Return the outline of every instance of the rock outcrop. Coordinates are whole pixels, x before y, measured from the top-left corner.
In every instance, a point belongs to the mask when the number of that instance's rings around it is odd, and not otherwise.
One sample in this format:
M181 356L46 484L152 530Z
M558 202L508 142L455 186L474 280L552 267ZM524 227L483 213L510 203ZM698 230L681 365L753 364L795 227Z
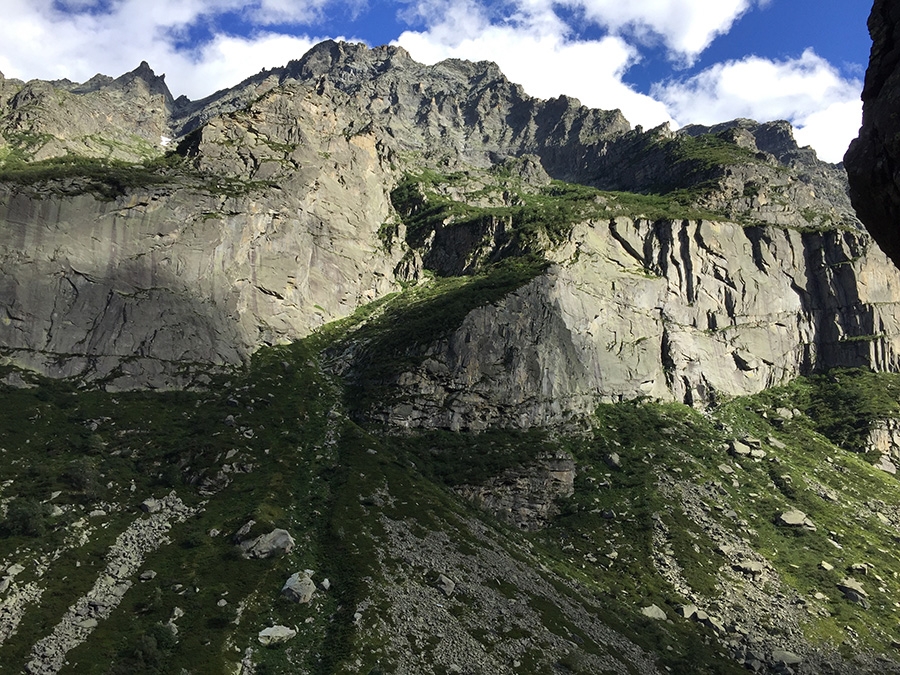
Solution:
M571 457L561 454L541 458L527 466L508 470L481 486L460 486L456 488L457 493L522 530L531 531L544 526L558 511L557 499L571 497L574 492L575 464Z
M536 189L555 178L612 190L674 194L695 216L689 220L643 216L641 201L622 218L582 220L561 244L544 242L541 252L556 264L500 303L473 311L454 334L432 348L421 369L401 375L400 384L418 400L413 411L394 407L383 414L401 424L477 428L490 424L536 425L589 409L596 401L647 396L704 404L717 396L749 393L820 367L859 365L894 368L898 279L883 270L853 214L840 170L795 144L789 125L741 120L713 127L633 129L618 111L591 110L568 96L545 101L529 97L493 64L449 60L430 67L415 63L403 49L324 42L285 67L269 70L202 101L173 100L163 82L145 65L115 80L98 76L85 84L2 81L0 132L10 152L33 160L77 151L90 157L160 157L163 147L141 145L170 132L179 151L167 166L145 165L139 175L65 173L26 180L16 173L0 189L0 354L2 362L56 377L79 377L113 389L186 386L214 370L242 364L258 347L297 339L423 276L423 267L439 274L469 274L462 248L482 246L494 257L525 253L527 247L490 250L491 239L475 229L460 239L447 227L428 238L409 236L390 196L405 176L493 171ZM99 155L91 149L89 120L110 117L109 137L128 152ZM50 95L74 100L64 107L38 103ZM22 142L24 129L39 131L39 146ZM142 143L116 140L130 128Z
M407 427L483 428L494 425L526 427L553 423L593 409L599 402L646 397L703 405L719 397L755 393L817 369L858 366L894 371L900 364L900 275L861 231L839 230L804 233L791 228L749 227L710 221L638 221L621 217L607 222L586 222L577 226L548 271L502 301L473 310L454 333L427 348L420 366L399 376L400 401L380 413L387 421Z
M173 136L170 119L174 109L174 102L162 76L157 76L145 61L138 68L115 79L99 74L83 84L61 81L48 82L37 80L26 82L0 79L0 135L12 151L30 159L39 160L68 154L125 161L139 161L162 154Z
M859 136L851 145L844 159L851 185L851 198L859 216L875 239L896 265L900 265L900 174L896 168L900 158L900 121L896 114L900 100L900 6L891 0L876 0L867 24L873 42L863 93L863 121Z

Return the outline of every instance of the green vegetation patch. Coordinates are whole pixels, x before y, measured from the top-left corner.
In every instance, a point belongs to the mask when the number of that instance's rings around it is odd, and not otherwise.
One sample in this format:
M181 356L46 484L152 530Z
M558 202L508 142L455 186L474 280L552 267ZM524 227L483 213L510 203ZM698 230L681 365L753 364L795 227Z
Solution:
M690 188L647 194L598 190L588 186L554 180L548 185L537 187L524 184L500 170L494 172L441 174L430 171L407 175L391 193L392 202L406 227L406 243L419 250L435 245L435 233L453 229L461 234L452 241L457 249L468 246L471 254L483 256L472 265L475 269L503 257L526 254L538 255L566 241L574 224L592 219L606 219L622 216L652 220L691 219L712 219L723 216L697 205L706 193L717 187L712 181L701 182ZM379 233L385 248L389 249L396 234L396 224L387 223Z
M502 180L492 176L488 188L481 184L466 195L465 187L469 179L466 174L441 175L429 171L405 177L391 193L392 202L407 227L407 242L415 248L421 247L430 234L437 229L450 227L459 228L467 227L486 232L491 231L497 223L502 223L509 252L540 252L548 245L557 245L566 239L574 223L604 212L598 201L599 191L589 187L557 181L542 188L527 188L513 179ZM493 194L499 206L475 206L471 202ZM448 188L459 187L462 193L456 198L449 196Z
M752 163L760 163L760 159L756 153L716 134L704 134L693 136L685 134L679 134L672 138L661 141L667 153L674 159L676 163L688 165L695 170L706 170L733 165Z
M111 200L133 189L166 183L172 181L172 170L180 166L183 158L173 152L162 157L151 159L137 164L108 159L91 158L72 154L34 162L27 162L9 157L0 167L0 181L22 185L31 185L68 180L74 180L78 183L61 189L74 192L90 192L102 198Z

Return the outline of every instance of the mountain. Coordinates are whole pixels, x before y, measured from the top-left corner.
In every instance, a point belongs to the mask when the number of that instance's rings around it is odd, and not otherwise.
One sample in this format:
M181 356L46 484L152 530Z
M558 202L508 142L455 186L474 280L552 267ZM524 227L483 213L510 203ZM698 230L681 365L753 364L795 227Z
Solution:
M875 0L867 25L873 42L863 93L863 122L859 137L852 142L845 157L854 205L869 231L896 264L900 264L900 240L897 235L898 207L900 203L900 188L893 168L900 153L897 134L900 129L894 112L900 88L900 56L896 47L900 24L900 11L895 3L888 0Z
M900 274L865 232L849 199L846 173L796 144L788 123L736 120L711 127L633 129L620 112L588 109L570 97L534 100L490 63L417 64L400 48L325 42L296 60L199 101L175 98L147 63L116 79L98 75L85 83L0 80L0 502L0 663L28 673L329 673L898 672L896 614L900 604L896 462L900 460Z

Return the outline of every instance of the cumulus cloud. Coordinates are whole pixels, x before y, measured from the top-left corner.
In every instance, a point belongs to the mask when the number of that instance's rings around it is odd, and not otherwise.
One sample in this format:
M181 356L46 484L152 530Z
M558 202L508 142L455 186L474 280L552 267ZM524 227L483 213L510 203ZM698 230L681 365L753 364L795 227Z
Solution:
M240 3L242 13L255 22L262 25L287 24L297 24L306 25L321 20L324 16L325 9L331 4L331 0L305 0L301 2L294 0L256 0L256 2ZM348 0L341 3L343 11L355 14L365 6L365 0Z
M860 80L843 78L834 66L808 48L799 58L779 61L752 56L740 60L717 64L688 79L661 83L652 88L651 95L666 104L678 123L699 123L708 124L743 117L764 121L786 118L797 127L797 141L812 145L823 159L834 162L840 161L848 144L857 134L861 122Z
M167 72L167 82L176 96L183 93L192 98L200 98L218 89L233 85L265 67L277 66L299 57L321 38L259 30L248 36L235 36L215 32L211 40L187 50L178 47L179 41L190 26L230 11L266 12L274 20L280 8L279 0L264 0L253 5L236 0L121 0L100 4L91 0L68 0L68 4L56 4L51 0L4 0L4 17L0 25L0 69L7 77L86 80L99 71L115 77L147 60L157 73ZM291 20L299 20L300 14L294 13Z
M260 33L251 38L222 35L218 35L195 54L169 53L160 55L157 61L163 70L178 74L176 81L177 92L181 92L193 99L201 98L220 89L233 86L241 80L266 68L282 65L293 59L297 59L324 38L297 37L274 33ZM174 92L172 79L167 76L167 82Z
M622 37L631 43L664 45L672 59L686 65L693 63L697 56L705 50L717 36L727 33L738 19L753 7L766 5L770 0L514 0L506 4L488 4L467 0L419 0L413 5L415 14L428 25L434 25L449 15L470 15L491 11L493 21L503 23L516 22L542 23L549 28L562 25L554 8L560 7L574 12L581 21ZM436 23L433 17L441 17Z
M754 5L765 5L768 0L590 0L562 0L561 4L581 12L586 19L619 34L631 35L642 41L660 39L676 59L691 63L718 36L728 32L736 20Z
M608 109L620 108L631 122L654 127L671 119L663 104L635 91L622 81L623 75L638 57L638 52L621 38L611 35L598 40L575 40L570 38L567 26L554 14L538 4L508 17L503 23L495 23L483 8L467 0L440 2L430 1L422 11L432 17L440 16L425 31L406 31L395 41L416 59L429 64L448 58L495 61L509 79L520 84L533 96L547 98L565 94L579 98L587 106Z

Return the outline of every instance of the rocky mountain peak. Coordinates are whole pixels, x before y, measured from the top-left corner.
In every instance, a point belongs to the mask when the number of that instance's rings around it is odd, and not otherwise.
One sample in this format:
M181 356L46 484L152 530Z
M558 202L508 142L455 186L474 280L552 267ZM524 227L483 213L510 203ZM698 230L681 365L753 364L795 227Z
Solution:
M362 43L350 43L341 41L327 40L314 46L298 60L292 61L283 69L286 77L301 80L313 80L328 74L350 76L356 79L363 73L370 74L406 63L414 63L404 48L393 46L383 46L371 48Z
M779 120L761 123L746 117L709 126L699 125L687 125L677 132L696 137L706 134L718 135L749 149L761 151L773 156L782 164L788 164L802 157L802 161L818 163L815 153L809 148L800 148L794 137L792 124L785 120Z
M122 89L126 89L135 85L135 83L141 83L146 89L148 94L152 96L162 96L166 102L166 105L171 109L174 99L166 83L164 74L157 76L146 61L142 61L138 67L131 71L122 75L109 83L109 87L114 87Z

